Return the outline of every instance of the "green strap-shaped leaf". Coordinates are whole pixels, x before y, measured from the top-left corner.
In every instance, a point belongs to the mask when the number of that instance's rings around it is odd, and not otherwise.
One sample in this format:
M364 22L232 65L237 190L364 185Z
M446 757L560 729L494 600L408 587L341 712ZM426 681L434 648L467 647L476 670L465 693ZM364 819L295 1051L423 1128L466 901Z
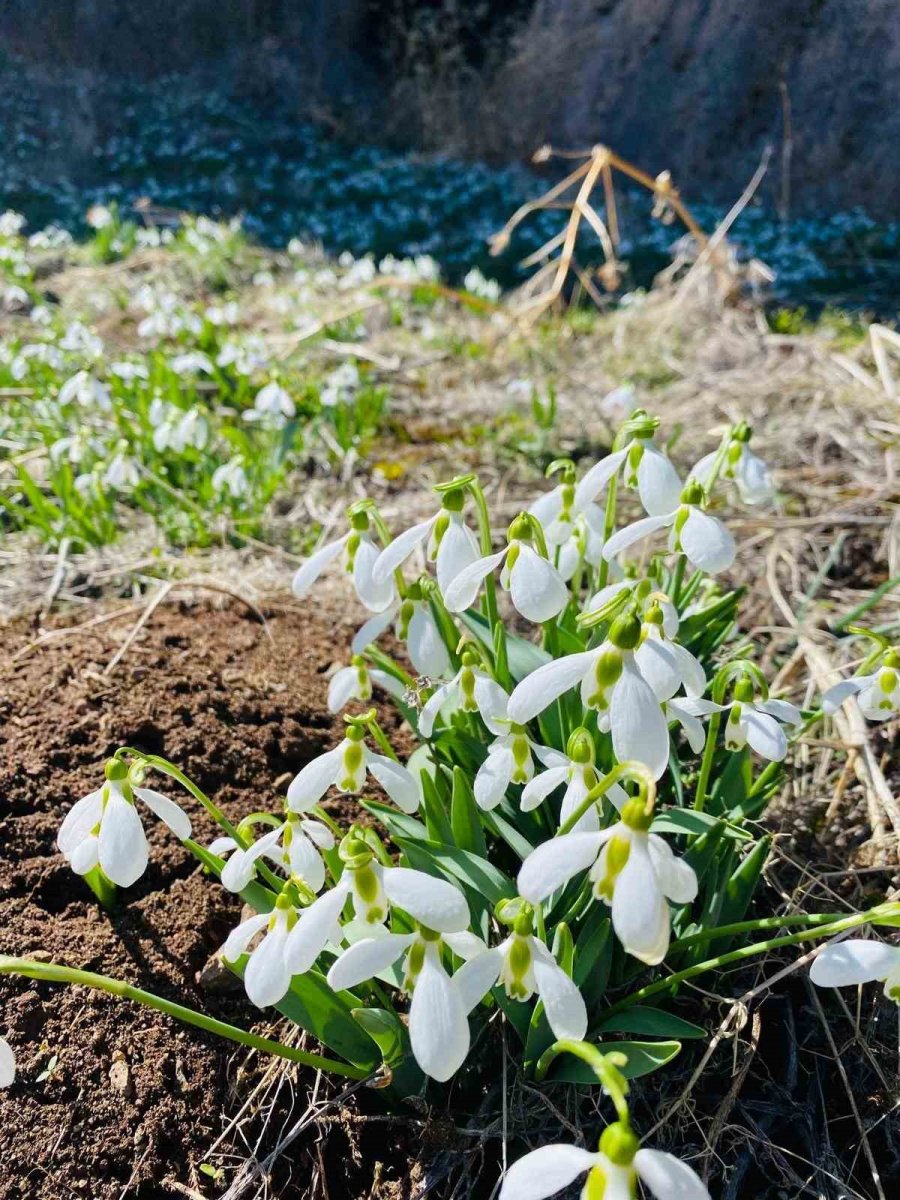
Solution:
M632 1079L649 1074L663 1067L673 1060L681 1050L681 1041L668 1040L659 1042L611 1041L600 1043L599 1047L605 1054L614 1051L626 1055L627 1063L621 1070L625 1078ZM600 1086L597 1076L588 1064L568 1056L560 1055L550 1067L549 1078L560 1081Z
M615 1032L682 1040L705 1038L708 1032L703 1028L667 1011L646 1006L635 1005L600 1022L597 1026L597 1032Z
M459 766L453 768L453 781L451 803L451 825L454 843L459 848L470 852L482 858L486 856L487 849L479 812L468 776Z

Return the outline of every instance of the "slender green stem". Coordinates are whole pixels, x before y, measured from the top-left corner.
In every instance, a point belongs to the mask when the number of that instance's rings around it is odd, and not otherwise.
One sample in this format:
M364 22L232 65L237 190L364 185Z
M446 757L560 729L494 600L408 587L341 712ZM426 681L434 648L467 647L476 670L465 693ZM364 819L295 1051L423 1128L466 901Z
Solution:
M608 485L605 511L603 540L605 545L612 535L616 523L618 476L614 474ZM598 569L597 590L600 591L608 583L609 564L605 557L602 557Z
M863 601L833 624L832 630L835 634L843 631L859 617L863 615L881 599L900 584L900 573L890 578L878 587Z
M626 761L617 765L599 780L597 784L589 791L580 804L560 827L555 836L561 836L570 832L578 822L609 789L614 784L624 779L630 779L636 781L650 806L655 802L656 792L655 782L646 767L639 763Z
M612 1101L619 1119L626 1125L630 1125L630 1116L626 1097L627 1093L627 1083L617 1068L607 1061L607 1056L596 1046L588 1042L571 1039L561 1039L553 1044L540 1058L536 1066L535 1075L539 1082L544 1079L550 1066L556 1057L563 1053L571 1054L590 1066Z
M743 933L778 929L796 925L805 925L813 927L828 924L841 919L845 914L836 913L824 914L807 914L795 913L734 923L702 930L679 939L671 944L669 950L670 954L705 941L711 941L723 937L735 936Z
M280 1042L253 1034L124 982L92 972L52 963L39 962L17 957L0 956L0 974L16 975L42 981L85 986L145 1005L183 1022L243 1045L317 1069L325 1070L353 1079L365 1079L367 1073L359 1068L289 1046Z
M370 644L365 650L365 657L378 667L394 677L408 688L414 688L415 681L394 659L374 644Z
M496 582L491 572L484 581L485 615L491 631L491 643L495 657L494 669L496 681L503 687L508 689L511 683L508 667L505 633L505 628L500 621L497 601ZM468 489L475 502L481 553L487 558L493 551L492 533L486 499L479 484L474 480L467 484Z
M695 795L693 807L698 812L704 811L709 783L715 755L722 714L714 711L710 716L707 728L707 734Z
M399 763L399 759L389 740L376 719L372 718L367 723L370 732L386 756L390 758L395 762Z
M814 928L752 944L695 964L648 985L627 996L603 1012L602 1019L666 991L687 980L711 970L723 968L732 964L748 960L758 955L806 941L830 937L839 933L871 923L877 923L882 916L900 916L900 905L890 902L863 913L854 914Z

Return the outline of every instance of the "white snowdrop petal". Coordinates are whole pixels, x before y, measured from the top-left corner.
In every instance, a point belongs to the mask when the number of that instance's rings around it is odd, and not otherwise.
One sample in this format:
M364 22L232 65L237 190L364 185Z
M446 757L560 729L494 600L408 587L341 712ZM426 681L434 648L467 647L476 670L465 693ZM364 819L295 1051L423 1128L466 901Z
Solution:
M419 714L418 723L419 732L422 737L431 738L435 721L445 706L450 707L451 703L455 701L459 691L458 676L451 681L438 687L425 704Z
M824 987L839 987L883 980L900 962L900 948L873 940L850 939L829 945L819 951L810 969L810 978L816 985Z
M756 711L747 705L743 705L740 720L750 746L763 757L771 761L782 761L787 753L788 745L786 736L780 724L771 716Z
M208 849L210 853L221 857L237 848L237 843L234 838L227 836L221 836L216 838L209 844Z
M362 537L355 553L353 567L353 579L357 594L364 605L371 611L379 613L390 607L395 600L396 594L394 582L391 576L381 582L377 582L373 577L374 566L379 556L378 547L367 537Z
M346 535L323 546L307 559L298 569L294 575L292 583L292 590L295 597L303 598L325 569L340 555L347 540Z
M407 769L390 758L367 751L366 758L368 770L398 807L407 813L414 813L418 808L422 797L419 784Z
M720 521L691 505L689 515L680 532L680 541L682 549L693 566L714 574L726 569L734 562L736 547L732 535Z
M327 705L330 712L335 714L341 711L351 699L358 697L360 692L359 669L353 666L349 666L339 669L330 680L327 695Z
M642 677L651 687L658 701L669 700L680 688L682 683L680 666L671 644L661 641L658 637L650 635L634 654L634 661Z
M344 747L344 743L311 761L295 777L289 786L287 793L287 803L290 810L296 812L308 811L316 804L335 781L341 769Z
M579 510L596 499L599 494L616 473L628 455L628 448L610 454L590 468L577 485L575 493L575 505Z
M317 893L325 883L326 875L325 866L319 852L307 836L300 831L295 830L288 852L291 874L300 877L312 891Z
M621 553L646 537L672 523L674 519L674 512L666 515L644 517L612 535L605 545L603 551L603 558L609 563Z
M630 591L633 585L626 581L618 581L607 585L594 594L587 605L587 611L592 612L596 611L601 608L617 596L624 590Z
M409 1030L412 1052L418 1064L425 1074L439 1082L445 1082L451 1078L463 1063L469 1050L470 1036L466 1011L460 993L442 967L433 944L426 948L424 963L414 988L409 1016Z
M496 807L503 798L509 786L515 764L512 752L507 747L490 754L479 768L475 778L473 789L476 802L482 810L489 811Z
M481 673L476 673L474 685L474 698L479 711L489 731L498 736L509 732L506 724L509 698L506 692L492 679Z
M873 676L864 676L841 681L826 690L822 697L822 707L824 712L829 715L835 712L847 699L861 691L863 687L871 682Z
M328 984L335 991L349 990L375 977L395 963L417 938L415 934L388 934L365 938L348 947L334 962L327 975Z
M531 811L540 805L554 790L565 782L569 770L568 765L553 767L535 776L523 789L520 806L523 811Z
M713 451L702 457L694 466L689 473L688 479L698 482L705 488L708 480L710 476L712 467L718 455L718 451Z
M619 762L633 760L643 763L657 780L663 775L668 764L669 740L667 723L654 692L634 666L626 660L622 673L612 693L610 705L610 724L614 751Z
M585 1149L565 1144L550 1144L533 1151L514 1163L506 1173L498 1200L544 1200L554 1195L590 1169L598 1162L600 1156Z
M136 786L135 793L168 828L181 840L190 838L192 830L190 818L177 803L155 790Z
M668 1153L642 1147L635 1155L634 1166L640 1178L657 1200L710 1200L709 1190L690 1166Z
M395 606L389 606L381 612L374 615L365 622L356 633L351 644L351 652L355 655L361 655L367 647L375 642L389 627L397 615Z
M14 1082L16 1070L15 1056L9 1044L2 1038L0 1038L0 1088L7 1088Z
M765 463L744 444L736 473L736 480L741 498L745 503L753 505L765 502L773 497L775 489L771 474Z
M383 883L385 893L392 904L397 905L428 928L443 933L456 933L467 929L470 922L469 908L464 895L459 889L448 881L439 879L410 868L384 868Z
M103 809L103 787L79 799L67 813L60 827L57 837L57 845L63 854L70 854L83 839L89 836L101 818Z
M99 836L99 863L103 871L111 881L122 887L130 886L145 872L149 853L146 837L138 814L133 804L127 801L117 788L110 786L109 798L103 814Z
M669 844L657 834L649 834L648 839L648 849L662 893L675 904L688 904L696 898L698 887L696 874L690 864L676 856Z
M518 556L510 574L510 593L513 604L517 611L528 620L538 623L549 621L564 609L569 599L569 592L563 579L550 562L540 556L528 544L520 544Z
M541 496L529 506L528 512L536 518L545 530L545 535L547 529L558 517L562 508L562 487L558 486Z
M563 657L543 665L524 678L512 692L507 708L507 714L510 720L518 724L526 724L544 710L556 699L579 684L593 666L597 656L596 650Z
M536 903L546 898L565 884L573 877L593 864L607 836L603 833L569 833L552 839L537 847L524 861L518 875L517 885L520 895L531 903Z
M483 581L506 557L509 548L504 548L500 552L478 559L459 572L448 586L444 595L445 607L451 612L462 612L473 605Z
M438 548L435 561L438 584L442 594L446 595L447 590L454 579L479 558L480 552L477 540L471 530L464 523L458 514L452 514L449 523Z
M274 926L251 955L244 972L244 984L248 997L257 1007L262 1008L276 1004L283 999L290 986L291 974L285 962L285 947L288 935L284 924L277 920Z
M348 894L348 888L340 884L319 897L307 908L300 913L298 920L288 935L284 953L286 965L292 976L302 974L311 968L327 944L333 937Z
M669 718L675 718L681 725L691 749L695 754L699 754L704 748L706 736L704 728L699 718L688 710L681 702L674 700L669 700L666 706L666 711Z
M557 1039L567 1038L579 1041L585 1038L588 1025L588 1017L585 1003L577 986L556 961L549 949L535 939L532 939L533 959L533 968L537 991L543 1003L548 1023Z
M778 699L770 699L765 701L760 701L755 706L757 710L773 717L784 724L795 726L802 723L802 712L790 702Z
M675 659L679 670L683 687L688 695L698 697L704 692L707 682L705 672L699 660L688 650L676 642L670 641L667 646Z
M443 943L447 946L458 956L465 960L482 955L487 951L487 946L483 939L476 934L468 930L463 930L457 932L443 933L442 938Z
M407 642L407 648L410 659L417 674L433 679L438 679L449 673L451 666L449 653L436 622L427 604L419 603L415 607L409 626Z
M466 961L453 976L453 982L460 994L466 1013L470 1013L497 982L502 966L502 954L496 949L492 949Z
M80 876L85 875L99 865L99 838L89 835L76 845L69 855L69 864L74 873Z
M246 951L252 940L258 932L267 926L271 914L263 913L254 915L238 925L229 935L219 952L221 957L228 962L236 963Z
M306 836L311 840L314 845L323 850L331 850L335 844L335 838L333 832L324 824L315 820L305 819L300 822L301 828Z
M378 555L372 570L372 576L375 584L382 584L389 580L394 571L399 568L418 546L425 542L431 532L437 518L436 516L424 522L414 525L399 535Z
M638 492L645 511L652 516L658 516L670 513L678 507L682 488L677 472L667 456L646 440L643 444L644 449L637 470Z
M630 853L627 862L615 881L612 904L612 921L615 932L626 951L648 965L657 965L665 956L669 942L669 915L667 903L658 884L645 840L641 835L632 835Z

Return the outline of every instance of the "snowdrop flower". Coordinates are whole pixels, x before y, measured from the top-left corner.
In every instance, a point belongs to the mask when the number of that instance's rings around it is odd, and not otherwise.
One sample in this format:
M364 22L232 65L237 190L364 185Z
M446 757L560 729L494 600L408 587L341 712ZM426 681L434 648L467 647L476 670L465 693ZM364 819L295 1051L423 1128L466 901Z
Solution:
M670 511L652 515L637 521L614 534L605 545L602 556L610 562L628 548L653 533L665 527L670 527L670 550L683 552L692 566L714 574L727 569L734 561L736 549L732 535L718 519L707 514L699 506L703 499L702 486L695 481L687 484L681 493L680 499Z
M774 495L774 486L768 466L748 448L751 432L748 426L742 423L733 431L720 472L720 477L733 481L736 485L740 498L744 503L753 505L770 501ZM690 473L689 479L695 480L706 488L719 452L713 451L698 462Z
M493 302L498 301L501 295L501 286L496 280L486 278L479 268L473 266L463 279L463 287L470 293Z
M125 442L109 462L103 475L103 480L106 486L116 491L129 491L136 487L140 481L140 474L138 465L135 460L124 453Z
M420 924L417 932L409 934L384 933L359 940L343 952L328 971L328 983L336 991L351 989L388 969L402 957L404 961L402 989L412 996L409 1017L409 1032L413 1054L424 1073L443 1083L459 1069L468 1054L470 1039L466 1005L455 978L449 978L441 959L441 949L445 945L463 958L486 949L475 935L467 932L471 916L463 894L450 883L404 868L383 869L383 886L391 902L404 910Z
M692 1168L669 1153L640 1147L639 1141L628 1125L618 1122L606 1128L600 1139L598 1152L594 1153L582 1148L560 1143L544 1146L520 1158L507 1172L498 1200L543 1200L554 1195L586 1172L588 1176L582 1192L582 1200L636 1200L638 1179L657 1200L710 1200L708 1189Z
M407 769L393 759L373 752L364 743L364 730L357 725L349 725L345 739L337 746L314 759L304 767L292 781L287 791L287 805L291 812L307 812L318 803L332 785L344 793L358 793L364 785L367 773L372 775L398 807L408 813L415 812L419 805L421 796L419 783Z
M653 818L642 799L631 799L623 806L618 823L602 831L564 834L540 845L525 860L518 875L518 889L523 898L533 904L541 902L582 871L589 869L594 896L611 907L613 928L626 951L649 966L662 962L668 950L670 935L669 899L678 904L690 903L697 895L697 877L689 864L677 858L663 838L648 832Z
M343 558L343 570L351 575L359 599L371 611L380 613L396 605L396 591L393 578L389 573L384 580L375 580L373 568L379 557L379 551L370 534L370 518L365 510L351 510L349 531L339 538L322 546L303 563L293 577L292 588L295 597L303 598L325 569L339 558Z
M286 952L289 935L298 925L298 912L283 892L277 899L271 913L256 914L239 924L231 933L219 952L221 958L229 963L235 963L249 951L249 957L244 970L243 979L248 998L259 1008L278 1004L289 990L292 977L296 973L291 967ZM265 934L260 942L251 950L251 944L259 933L264 930Z
M479 713L490 732L499 735L507 733L506 713L508 698L507 693L492 679L477 666L478 658L473 650L465 650L462 656L462 666L455 676L448 682L439 685L428 700L419 715L418 728L422 737L431 738L435 720L440 713L446 721L456 711Z
M681 484L677 473L666 455L653 445L652 438L657 422L638 409L625 427L634 429L634 436L623 448L612 452L589 470L576 487L574 501L579 510L596 499L614 476L624 467L623 481L628 488L636 488L646 512L653 516L669 513L678 506Z
M249 481L241 458L236 457L217 467L212 476L212 487L219 494L227 494L236 500L249 494L250 486Z
M559 766L564 757L554 750L538 744L531 740L521 726L514 725L489 745L486 759L479 768L474 781L474 796L479 807L487 811L494 809L504 797L510 785L527 785L534 775L534 757L547 766Z
M537 808L558 787L565 785L559 816L560 825L564 824L581 806L588 793L596 786L601 777L594 763L595 749L593 739L587 730L582 727L574 731L567 744L567 754L552 750L545 761L548 769L535 775L522 791L520 806L524 812ZM570 832L594 832L599 830L599 814L596 804L583 813ZM620 785L614 783L604 794L620 812L628 796Z
M210 852L222 857L229 856L221 875L221 883L228 891L240 893L255 876L258 859L266 858L286 870L290 878L298 878L314 893L319 892L325 883L325 867L319 850L332 850L336 842L329 828L320 822L289 813L286 821L254 841L249 848L244 849L231 837L219 837L209 845Z
M703 715L716 711L729 712L725 732L725 745L730 750L739 750L748 744L761 756L771 761L782 761L787 753L788 741L782 725L796 727L802 723L802 714L796 706L784 700L755 701L751 680L744 678L735 683L733 703L729 705L719 705L709 701L693 701L687 711L696 711Z
M87 210L85 219L88 225L95 230L100 230L106 228L112 224L115 218L113 212L110 208L100 204L96 204Z
M527 1003L536 992L543 1004L548 1023L557 1039L583 1040L587 1032L588 1018L584 1001L576 985L559 965L546 945L532 934L532 910L524 909L515 919L512 933L497 947L469 957L453 978L469 1013L499 980L509 999Z
M877 941L857 939L850 939L827 945L819 951L810 969L810 979L819 987L840 987L876 981L884 983L884 993L886 998L900 1004L900 948Z
M189 446L201 450L206 446L209 436L209 426L205 417L199 409L195 407L186 412L174 405L166 405L157 398L152 402L149 416L153 429L153 446L160 454L169 449L180 454Z
M5 237L14 237L20 233L26 224L26 216L13 210L5 210L0 216L0 236Z
M15 1079L16 1065L14 1053L6 1040L0 1037L0 1088L6 1088L11 1086Z
M328 708L331 713L339 713L351 700L364 701L371 700L373 685L380 687L396 698L402 697L406 688L397 678L378 668L370 668L360 656L356 655L349 666L339 669L331 678L328 690Z
M411 662L417 674L429 679L439 679L450 672L451 659L445 642L420 583L414 582L409 587L402 603L396 602L382 612L376 614L363 624L354 637L350 648L358 656L394 623L398 639L404 642Z
M884 655L880 666L875 672L854 677L835 684L822 695L822 708L826 714L832 714L852 696L856 696L863 715L870 721L884 721L900 712L900 653L892 648Z
M185 376L202 372L211 375L215 373L213 364L207 355L197 350L175 356L169 363L170 368L176 375Z
M117 377L127 383L131 383L138 379L146 381L149 377L149 372L146 363L141 362L135 363L124 361L109 363L109 373Z
M133 785L128 779L128 768L121 760L113 759L106 764L106 781L101 788L80 799L67 814L59 830L57 845L76 874L85 875L98 865L109 880L122 887L130 886L143 874L147 866L149 853L148 844L134 800L139 798L181 841L191 836L191 821L178 804L152 789Z
M86 358L99 359L103 353L103 341L94 331L79 321L73 321L68 326L59 343L60 349L83 354Z
M261 389L255 397L253 409L244 413L244 419L248 421L265 421L281 429L296 413L296 408L290 395L276 380L272 380Z
M399 534L380 554L373 570L376 583L385 583L419 546L427 544L427 559L435 563L438 583L441 591L445 595L451 582L465 569L473 564L479 557L479 547L477 539L461 517L466 495L462 488L451 488L441 495L441 507L435 515Z
M597 567L602 559L605 519L603 512L593 501L576 502L575 472L573 464L560 460L547 469L551 471L560 464L564 471L563 481L552 490L540 497L529 508L529 513L539 521L543 529L550 556L565 581L570 580L582 559L592 566Z
M497 553L478 559L457 574L444 592L444 602L449 612L462 612L473 605L485 578L502 562L501 585L509 592L513 605L522 616L536 623L545 622L559 615L568 603L569 593L563 578L550 562L531 546L533 518L523 514L510 525L507 546Z
M360 378L358 368L354 362L345 362L326 378L320 393L320 402L326 407L334 407L339 404L349 402L360 385Z
M103 411L111 411L112 403L109 388L86 371L82 370L78 372L63 383L58 394L58 401L61 406L74 402L84 407L93 407Z

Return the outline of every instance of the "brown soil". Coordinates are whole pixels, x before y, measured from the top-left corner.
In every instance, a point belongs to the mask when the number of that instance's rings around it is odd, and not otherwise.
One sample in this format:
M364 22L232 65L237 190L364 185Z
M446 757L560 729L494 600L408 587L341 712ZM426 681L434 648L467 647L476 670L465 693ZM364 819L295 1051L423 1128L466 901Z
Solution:
M249 1029L261 1017L239 990L203 987L198 976L239 916L240 902L199 873L194 858L159 825L147 824L152 849L150 869L108 915L56 852L55 837L62 817L74 801L95 786L105 756L126 743L176 760L234 818L279 803L279 792L293 772L328 745L341 726L325 709L326 672L348 642L348 632L336 624L284 614L268 620L271 641L258 621L236 607L221 611L184 607L158 611L111 675L101 673L135 619L133 615L45 645L16 660L14 655L34 640L37 631L21 623L3 632L9 656L0 684L0 951L62 962L116 976ZM0 1095L0 1196L1 1200L218 1195L233 1171L217 1182L197 1168L266 1065L236 1047L174 1023L160 1014L98 993L5 977L0 982L0 1034L6 1034L18 1057L19 1077L11 1090ZM346 1196L355 1195L350 1132L335 1144ZM198 805L186 798L198 841L212 838L215 828ZM297 1169L307 1152L299 1142L293 1167L304 1186L321 1155ZM369 1196L377 1150L368 1159L358 1194ZM293 1079L299 1116L311 1076ZM222 1149L249 1157L233 1136ZM397 1173L382 1167L385 1186Z

